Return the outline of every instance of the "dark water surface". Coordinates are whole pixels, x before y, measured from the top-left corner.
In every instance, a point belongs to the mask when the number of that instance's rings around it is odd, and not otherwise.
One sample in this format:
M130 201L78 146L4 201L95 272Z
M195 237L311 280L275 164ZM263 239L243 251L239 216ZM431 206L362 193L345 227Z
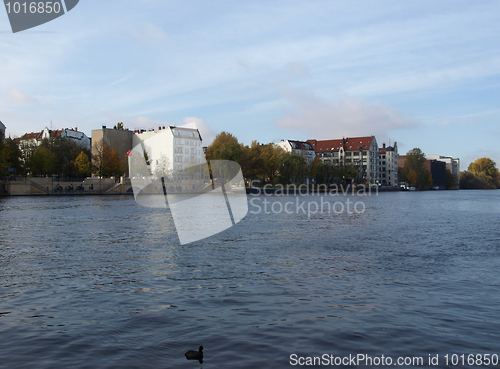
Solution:
M213 237L188 245L180 246L171 215L164 211L137 206L132 197L20 197L0 199L0 368L290 368L290 355L305 356L364 354L376 357L425 357L440 355L439 367L445 367L444 354L500 354L500 191L437 191L431 192L382 193L369 197L331 197L325 201L363 201L366 211L359 214L305 214L300 211L249 215L234 227ZM293 196L269 197L259 196L250 208L251 212L265 199L282 205L297 198ZM183 352L205 346L205 362L187 361ZM318 196L298 196L301 201L320 201Z

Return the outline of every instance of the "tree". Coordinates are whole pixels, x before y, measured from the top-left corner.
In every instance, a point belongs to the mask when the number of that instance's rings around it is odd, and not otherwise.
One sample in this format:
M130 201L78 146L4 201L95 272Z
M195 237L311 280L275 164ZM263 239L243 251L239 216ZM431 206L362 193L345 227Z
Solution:
M256 141L253 141L251 147L245 146L242 147L242 155L240 162L244 176L251 179L258 178L265 178L266 180L273 181L278 175L280 171L282 158L285 153L282 147L272 144L260 144Z
M58 158L56 156L48 147L40 146L34 151L30 159L29 163L31 171L34 175L46 175L53 174L53 170L57 163Z
M78 173L80 177L85 177L90 175L91 169L91 165L89 157L84 151L81 151L80 153L75 160L74 163L78 170Z
M447 189L456 189L457 187L457 180L456 178L448 168L446 171L446 185Z
M75 161L82 151L90 157L90 152L88 149L81 146L76 142L74 140L63 137L57 137L51 140L44 139L39 146L48 148L57 156L57 162L54 170L54 174L62 176L72 177L76 177L79 175L79 171L75 163Z
M113 129L123 130L123 122L119 122L115 125L114 125Z
M123 162L120 157L119 153L113 148L106 144L102 140L94 144L94 148L93 150L94 154L92 157L92 171L101 177L118 176L125 172L125 166Z
M102 156L103 154L102 165L102 175L106 177L116 176L120 176L123 172L123 163L118 152L113 148L108 145L104 145L103 151Z
M412 186L419 190L426 189L432 186L432 177L429 171L425 166L426 159L424 154L419 148L415 148L406 153L406 162L405 167L401 173L403 178L409 181Z
M295 153L285 153L281 160L281 164L279 174L279 182L283 184L297 183L301 183L306 175L307 171L307 165L306 161L302 156Z
M474 162L470 164L468 170L464 172L461 172L460 188L467 189L493 189L500 188L500 174L495 162L489 158L484 157L478 159Z
M206 153L206 157L207 161L214 160L231 160L239 162L242 157L242 148L238 141L236 137L230 133L224 131L217 135L215 139L211 145L207 149Z
M0 157L0 161L1 165L0 170L3 172L7 168L14 168L17 174L23 174L25 171L25 167L21 161L22 154L20 149L18 145L14 140L9 137L3 142L1 146Z
M282 163L283 159L286 154L285 150L283 148L273 144L262 145L261 157L264 164L263 169L264 178L265 177L272 181L279 175L280 167Z
M339 173L339 167L331 163L327 163L319 162L316 166L316 173L315 177L317 185L329 185L333 184L337 180Z

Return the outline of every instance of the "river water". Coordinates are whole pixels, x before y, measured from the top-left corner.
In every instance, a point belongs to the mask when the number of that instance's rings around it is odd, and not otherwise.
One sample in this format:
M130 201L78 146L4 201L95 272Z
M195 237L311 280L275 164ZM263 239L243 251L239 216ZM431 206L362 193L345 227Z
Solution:
M310 204L320 201L320 196L250 196L249 213L241 222L221 233L191 244L180 245L169 210L137 206L132 196L18 197L0 198L0 368L288 368L316 357L344 358L354 354L372 358L391 357L393 367L462 367L459 355L479 354L500 355L500 191L487 191L445 191L381 193L370 196L332 196L321 199L333 203L357 203L356 211L304 213L298 201ZM183 352L205 346L204 363L186 360ZM397 358L423 358L423 365L395 365ZM374 367L376 363L364 361L353 367ZM438 366L428 364L438 354ZM317 366L333 367L333 360ZM264 213L264 200L272 204ZM454 357L456 366L444 359Z

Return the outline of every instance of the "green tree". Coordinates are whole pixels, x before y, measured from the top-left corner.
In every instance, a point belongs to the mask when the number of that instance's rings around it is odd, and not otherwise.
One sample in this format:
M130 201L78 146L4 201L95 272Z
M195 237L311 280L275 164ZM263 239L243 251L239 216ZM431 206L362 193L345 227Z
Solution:
M339 167L339 182L342 178L342 183L346 182L347 178L348 179L352 181L356 179L358 175L358 169L352 164L347 164L349 165L344 165Z
M446 171L446 185L447 189L456 189L457 187L457 180L456 178L448 168Z
M339 167L331 163L327 163L319 162L316 166L316 173L315 177L317 185L330 185L337 182L339 177L340 171Z
M286 152L282 157L281 162L278 181L282 184L298 184L302 182L307 173L307 165L306 161L302 156L295 153L290 153Z
M4 175L5 168L15 168L16 174L25 174L25 166L21 160L22 154L20 149L18 145L14 140L9 137L2 143L0 153L0 162L1 164L0 169Z
M73 177L77 177L79 173L75 163L76 159L82 151L90 157L90 151L71 139L63 137L57 137L51 140L44 139L40 146L49 148L57 157L57 161L54 174L62 176Z
M230 133L224 131L217 135L215 139L211 145L207 149L206 153L206 157L207 161L214 160L231 160L235 161L239 163L242 156L242 148L236 137Z
M58 159L54 153L48 148L43 146L39 146L35 150L31 156L29 163L31 172L35 175L46 175L53 174L53 169L55 168Z
M75 160L74 163L78 171L78 176L81 177L86 177L90 175L91 169L91 165L89 157L84 151L81 151L80 153Z
M402 172L402 177L410 182L411 185L420 190L428 188L432 186L432 177L429 171L425 166L426 159L424 154L419 148L415 148L406 153L406 162L404 170Z

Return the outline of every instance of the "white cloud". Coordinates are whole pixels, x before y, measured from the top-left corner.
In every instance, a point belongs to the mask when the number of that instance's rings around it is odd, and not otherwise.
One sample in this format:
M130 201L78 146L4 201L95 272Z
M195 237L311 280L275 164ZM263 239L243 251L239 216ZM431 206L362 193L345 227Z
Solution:
M187 124L191 123L195 123L197 128L200 132L203 142L203 146L208 146L212 143L215 138L216 134L216 132L211 129L208 124L203 121L202 119L194 117L185 117L183 123Z
M355 136L378 135L386 136L389 130L406 128L418 126L420 122L404 117L400 111L390 106L380 103L367 103L363 99L348 97L334 101L325 101L315 96L294 93L288 95L292 108L287 114L276 121L277 127L300 132L309 138L330 139L348 136Z
M37 99L15 88L10 88L4 95L7 101L12 104L31 104L36 103L39 101Z

